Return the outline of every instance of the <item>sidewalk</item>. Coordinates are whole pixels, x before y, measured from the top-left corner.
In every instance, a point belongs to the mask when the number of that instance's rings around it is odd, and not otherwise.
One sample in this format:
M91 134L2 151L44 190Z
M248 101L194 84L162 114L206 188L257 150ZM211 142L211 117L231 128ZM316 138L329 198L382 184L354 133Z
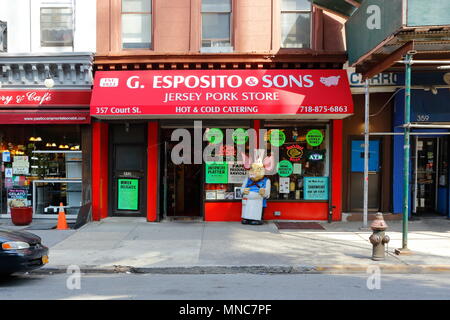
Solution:
M379 265L383 271L395 273L450 272L450 221L445 219L426 219L419 221L410 221L409 228L408 246L415 254L407 256L395 256L393 250L402 246L401 221L388 221L389 228L386 233L391 237L385 262L371 261L372 247L369 241L370 231L360 231L361 222L348 222L320 223L327 230L278 230L274 223L269 222L261 226L250 226L232 222L172 222L150 223L141 218L108 218L98 222L92 222L77 230L60 231L56 230L30 231L42 236L44 244L50 245L50 262L41 271L65 272L68 265L76 265L86 272L116 272L121 271L167 273L214 273L247 272L301 273L310 272L364 272L369 265Z

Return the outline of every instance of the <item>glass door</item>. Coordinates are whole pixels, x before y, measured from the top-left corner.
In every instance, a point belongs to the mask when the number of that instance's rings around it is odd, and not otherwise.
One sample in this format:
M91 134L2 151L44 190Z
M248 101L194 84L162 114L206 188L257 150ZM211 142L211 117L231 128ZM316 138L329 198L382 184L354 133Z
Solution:
M437 186L438 188L437 174L439 167L438 157L439 157L437 148L438 142L438 138L426 138L416 137L415 144L415 155L413 171L414 186L413 191L413 214L432 213L436 211L437 199Z
M165 142L163 163L164 173L162 178L163 188L163 218L188 217L201 217L203 203L202 198L203 164L195 164L192 155L190 155L190 163L185 163L177 164L172 161L172 152L174 148L179 142L177 141L171 141L171 136L174 129L162 129L161 136ZM193 137L193 130L189 128L188 130L191 137ZM191 150L194 150L193 140L192 142ZM182 151L187 153L187 150ZM177 153L176 149L174 152Z

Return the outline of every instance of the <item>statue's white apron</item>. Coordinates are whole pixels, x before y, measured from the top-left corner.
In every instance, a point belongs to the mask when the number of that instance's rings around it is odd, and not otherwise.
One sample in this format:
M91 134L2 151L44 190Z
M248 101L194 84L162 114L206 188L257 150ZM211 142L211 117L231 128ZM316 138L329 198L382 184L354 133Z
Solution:
M263 197L257 192L254 192L250 191L249 194L243 196L242 203L242 218L244 219L257 220L261 220L262 218Z

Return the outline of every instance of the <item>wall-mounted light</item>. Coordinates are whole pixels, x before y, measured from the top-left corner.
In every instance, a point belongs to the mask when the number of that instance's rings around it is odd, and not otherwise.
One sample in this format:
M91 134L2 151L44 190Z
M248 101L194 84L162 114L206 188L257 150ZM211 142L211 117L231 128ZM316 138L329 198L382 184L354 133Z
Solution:
M431 87L431 91L433 95L437 95L438 93L438 92L437 88L433 87Z
M450 85L450 73L445 73L443 77L444 82L449 85Z
M49 75L44 81L44 83L45 87L49 89L54 87L54 81Z

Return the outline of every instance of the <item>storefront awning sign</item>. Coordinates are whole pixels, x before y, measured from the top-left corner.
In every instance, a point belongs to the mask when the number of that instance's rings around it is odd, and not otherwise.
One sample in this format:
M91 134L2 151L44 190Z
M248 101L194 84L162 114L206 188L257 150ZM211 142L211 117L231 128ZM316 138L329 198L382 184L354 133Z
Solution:
M334 119L345 118L353 113L353 103L347 76L345 70L272 70L169 70L147 71L100 71L96 73L91 104L91 115L100 118L146 118L166 116L188 115L192 117L235 116L254 118L270 115L273 117L294 116L301 118L327 118Z
M91 97L91 90L54 90L46 89L24 90L4 90L0 89L0 109L13 107L15 108L40 107L44 108L53 107L85 107L89 106Z

